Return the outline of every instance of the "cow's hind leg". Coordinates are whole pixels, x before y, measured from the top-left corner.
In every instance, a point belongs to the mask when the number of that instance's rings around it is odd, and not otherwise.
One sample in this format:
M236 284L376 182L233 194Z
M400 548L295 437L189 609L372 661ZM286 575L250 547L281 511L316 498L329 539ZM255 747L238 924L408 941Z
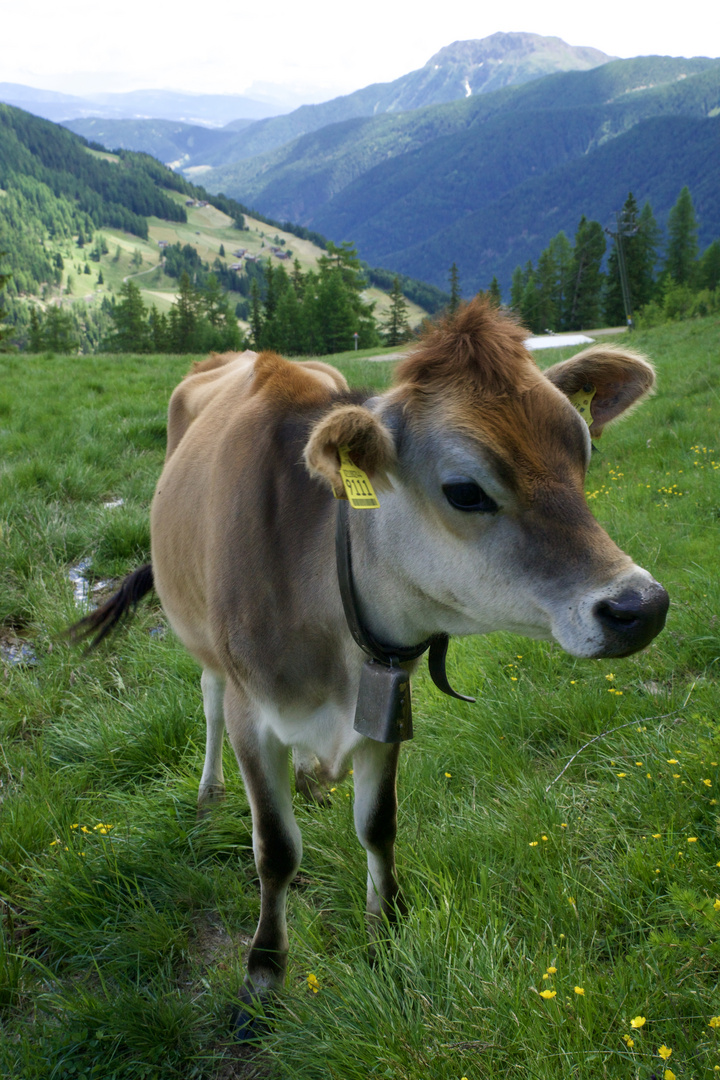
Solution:
M366 738L356 749L353 760L355 793L354 816L357 835L367 854L368 865L367 888L367 909L371 932L376 932L383 916L393 919L397 911L403 909L395 868L394 848L397 826L397 809L396 776L399 751L399 744L383 744Z
M202 674L201 682L206 723L206 749L204 765L198 792L198 816L205 814L209 806L222 800L225 793L222 756L225 727L224 706L225 678L206 668Z
M267 725L263 725L255 707L250 703L241 689L228 681L225 694L225 713L228 732L241 769L252 812L254 856L261 886L261 907L259 923L249 952L247 977L242 997L245 1003L252 1004L262 1000L271 992L282 987L287 964L288 942L286 918L286 896L288 887L300 864L302 849L300 832L293 815L289 768L288 751ZM248 1038L256 1034L249 1014L241 1010L237 1020L238 1038Z

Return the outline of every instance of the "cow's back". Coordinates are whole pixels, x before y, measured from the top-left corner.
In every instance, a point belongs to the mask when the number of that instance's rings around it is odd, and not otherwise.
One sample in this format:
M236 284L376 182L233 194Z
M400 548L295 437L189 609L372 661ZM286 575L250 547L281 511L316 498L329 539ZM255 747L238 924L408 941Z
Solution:
M333 501L325 486L310 478L302 461L302 451L312 422L348 391L341 373L320 362L293 363L266 353L231 357L223 363L190 374L173 393L170 409L167 458L156 492L151 513L153 570L156 587L173 628L202 665L223 672L235 664L239 678L264 669L258 659L266 649L277 650L295 631L301 639L308 621L307 596L320 603L326 566L315 552L324 544Z

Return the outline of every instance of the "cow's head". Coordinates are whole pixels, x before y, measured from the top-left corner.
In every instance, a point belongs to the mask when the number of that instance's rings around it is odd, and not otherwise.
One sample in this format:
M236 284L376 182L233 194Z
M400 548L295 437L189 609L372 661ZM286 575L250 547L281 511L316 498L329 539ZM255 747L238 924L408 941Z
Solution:
M668 605L667 592L615 545L588 510L583 491L593 437L652 390L655 373L646 359L627 350L596 346L541 373L523 344L525 331L485 302L476 300L432 330L398 367L394 388L364 406L338 406L316 424L306 449L307 467L339 490L337 447L348 444L351 458L383 489L381 511L355 512L352 524L366 541L359 556L365 606L375 628L389 640L414 641L430 633L472 634L503 630L557 640L568 652L581 657L622 657L644 647L663 627ZM568 398L591 386L591 428Z

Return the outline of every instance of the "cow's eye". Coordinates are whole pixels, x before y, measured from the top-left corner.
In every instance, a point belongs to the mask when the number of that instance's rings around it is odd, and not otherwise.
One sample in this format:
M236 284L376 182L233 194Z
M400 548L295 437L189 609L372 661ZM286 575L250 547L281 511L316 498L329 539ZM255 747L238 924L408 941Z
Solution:
M499 509L498 504L474 481L463 479L449 481L442 486L443 493L450 505L459 510L466 512L476 512L493 513Z

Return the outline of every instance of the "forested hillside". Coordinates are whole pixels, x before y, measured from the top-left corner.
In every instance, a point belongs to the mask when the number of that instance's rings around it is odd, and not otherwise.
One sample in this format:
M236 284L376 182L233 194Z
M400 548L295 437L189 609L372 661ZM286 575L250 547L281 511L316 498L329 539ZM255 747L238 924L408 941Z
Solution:
M461 237L465 278L470 289L484 287L495 272L506 287L517 258L511 249L522 234L528 257L535 257L556 227L575 228L578 216L564 218L562 226L544 222L568 196L577 203L576 165L585 164L582 212L597 218L605 212L608 177L618 180L621 201L629 187L646 189L645 176L654 178L647 192L660 216L666 214L680 187L712 166L720 150L712 126L696 126L720 109L720 61L650 57L609 63L592 71L566 73L446 105L332 125L265 156L208 173L202 180L211 189L223 189L264 210L312 225L338 241L352 235L368 259L440 285L456 255L455 236ZM702 228L716 236L720 219L714 216L713 202L694 190ZM607 175L603 160L591 164L595 155L626 135L627 139ZM520 229L506 207L516 190L525 220ZM664 140L680 138L690 158L686 160ZM676 121L664 129L642 126L653 118ZM628 152L639 167L632 173L622 165Z
M242 347L251 323L258 342L261 326L273 320L273 298L285 292L283 262L292 267L292 280L306 302L301 337L320 353L330 345L309 314L317 296L331 295L346 332L345 347L351 348L357 330L359 343L380 345L394 289L404 290L407 319L414 325L447 302L444 292L405 277L398 279L381 270L372 271L354 255L352 276L328 259L325 238L302 227L248 214L245 207L221 195L211 196L147 155L129 152L107 153L53 124L8 106L0 106L0 243L2 290L0 310L16 344L37 351L147 350L181 352Z

